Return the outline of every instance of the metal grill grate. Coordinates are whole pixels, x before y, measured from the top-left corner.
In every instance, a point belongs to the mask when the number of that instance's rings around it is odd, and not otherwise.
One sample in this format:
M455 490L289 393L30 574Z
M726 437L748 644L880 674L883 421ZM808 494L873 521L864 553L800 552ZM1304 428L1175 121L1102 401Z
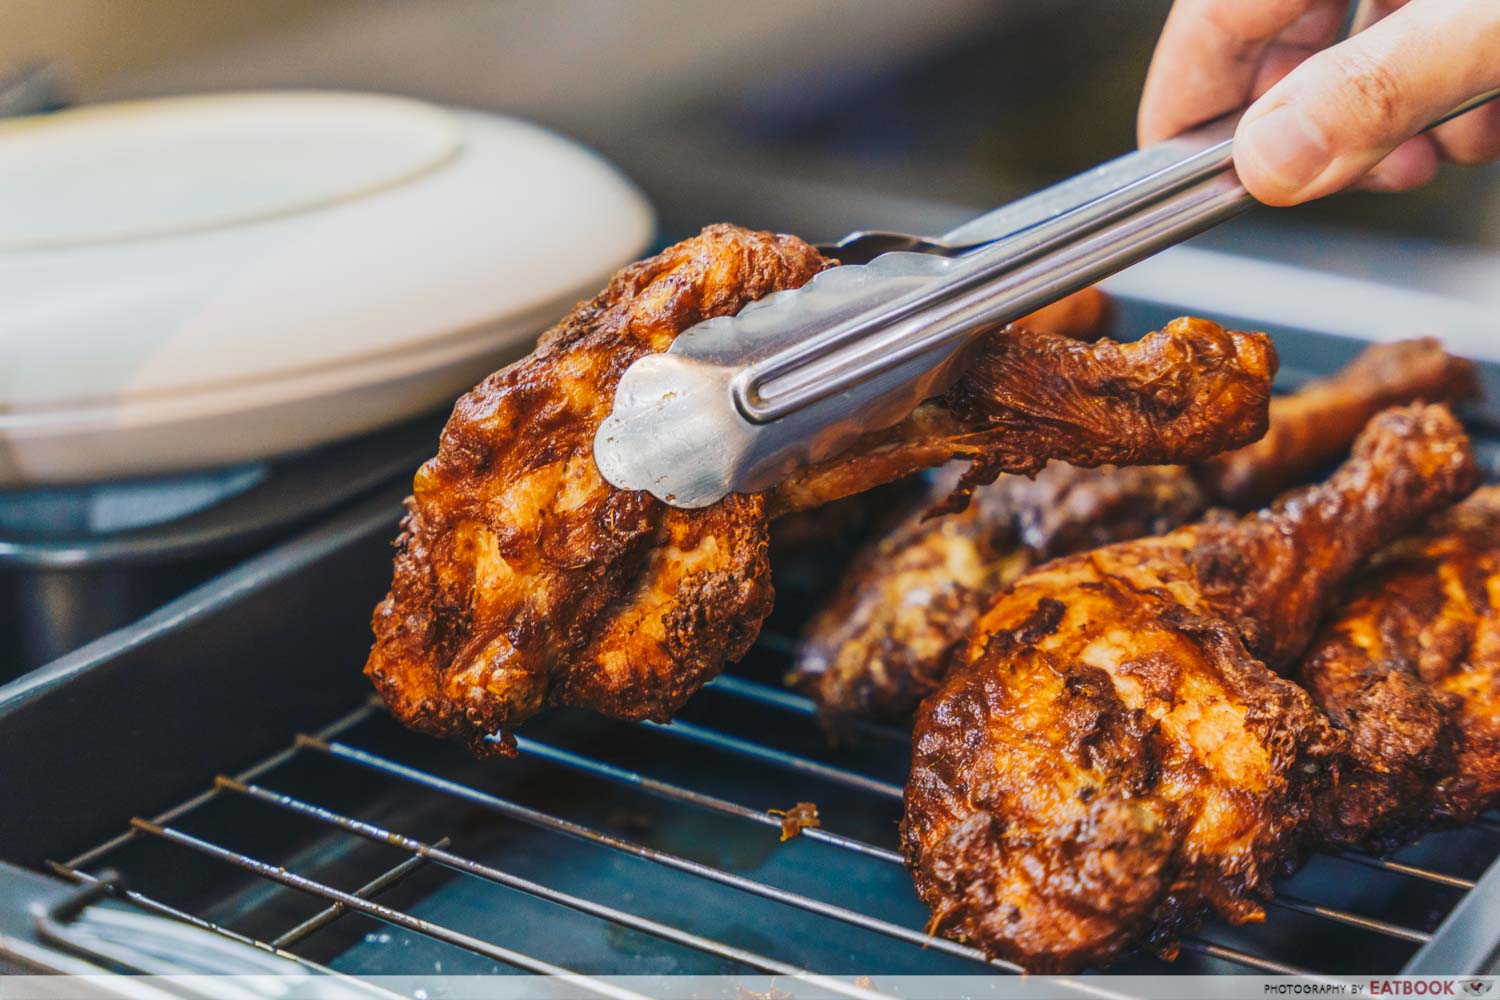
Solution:
M131 902L319 967L324 958L340 972L378 971L335 944L316 945L331 930L361 916L515 970L573 976L598 996L623 997L630 992L588 975L602 970L562 968L569 946L541 956L534 942L454 927L477 910L472 901L450 904L445 920L416 912L444 886L408 892L405 903L383 903L432 867L498 887L711 960L716 971L749 972L797 980L823 994L867 998L881 994L826 972L807 958L806 937L699 932L689 908L654 917L614 874L571 891L556 876L568 869L554 864L550 880L522 873L513 863L535 852L497 850L472 833L472 815L481 814L678 874L698 884L700 893L736 894L850 929L867 940L864 972L877 954L902 971L1021 971L958 942L928 936L917 921L891 919L882 903L851 906L826 898L836 886L788 887L784 876L738 871L756 866L704 859L720 841L703 832L689 849L649 845L630 815L612 823L569 818L554 804L528 802L560 791L571 801L618 795L639 811L663 806L708 816L745 841L774 845L781 821L771 812L723 793L727 772L772 782L785 801L826 796L888 812L899 808L900 785L844 763L815 728L810 701L740 675L715 680L680 721L669 726L631 726L562 711L519 739L519 763L474 762L454 747L404 732L373 701L315 734L298 736L291 746L152 819L135 819L122 835L52 868L76 882L95 881L105 866L126 871ZM1358 936L1341 951L1391 950L1397 962L1420 944L1475 880L1419 861L1346 853L1322 859L1340 870L1333 882L1362 884L1375 872L1391 883L1381 903L1423 915L1420 922L1317 901L1289 888L1277 896L1268 925L1298 919ZM827 811L831 829L804 828L797 842L769 851L832 850L852 881L891 886L887 872L904 879L893 825L865 822L889 841L839 831L839 812ZM1184 939L1177 968L1330 978L1341 970L1317 968L1209 932ZM170 886L174 861L146 857L153 849L186 852L246 880L229 896ZM860 730L866 759L896 771L909 748L908 733L871 723ZM1484 868L1500 846L1493 823L1463 831L1461 849L1439 852ZM238 836L260 841L267 813L300 823L301 836L250 853L229 845ZM353 881L357 842L383 849L390 858L374 875ZM790 644L769 635L758 648L761 669L779 671ZM304 898L318 909L274 925L290 909L279 890ZM656 774L621 761L649 745L655 746ZM1174 967L1142 958L1123 971L1161 972ZM359 798L347 787L374 781L380 793ZM368 803L366 812L331 804L329 797ZM1072 982L1082 992L1113 997L1080 977ZM439 837L409 831L420 824L448 830ZM662 776L669 761L690 780ZM550 782L538 769L569 777L567 782ZM159 899L153 881L180 899ZM331 789L322 800L299 787ZM291 862L271 856L291 850Z
M894 847L910 735L890 726L860 725L858 745L830 747L808 701L774 686L796 648L787 636L828 585L829 565L813 583L777 554L777 611L748 659L696 696L672 726L636 726L560 710L528 723L519 762L475 762L461 748L409 733L371 703L101 844L52 868L70 880L100 885L142 908L315 967L350 975L574 970L601 996L627 995L598 976L647 973L752 973L800 980L798 993L874 997L853 975L1017 972L966 945L925 935L925 916ZM105 705L98 733L87 711L38 710L19 731L39 744L59 727L93 736L69 741L65 784L49 805L98 776L94 789L164 787L135 775L99 775L95 755L113 739L136 743L125 759L160 763L163 755L134 729L175 734L185 755L201 752L203 777L237 763L215 758L238 738L206 740L236 698L267 696L246 716L275 742L295 724L265 716L300 704L297 683L326 694L330 677L357 678L358 664L319 652L361 645L329 643L337 600L308 615L331 587L354 588L388 563L389 511L371 524L334 533L259 576L233 578L238 598L219 591L174 630L107 658L71 702ZM1211 922L1184 942L1175 962L1139 956L1111 970L1123 973L1266 973L1325 977L1400 971L1460 904L1484 903L1485 886L1467 896L1500 852L1500 824L1493 820L1432 836L1388 859L1354 853L1322 854L1281 885L1265 925L1234 928ZM1281 331L1279 385L1288 388L1352 355L1359 345L1309 332ZM778 846L780 820L764 808L816 801L828 828L809 828ZM1490 480L1500 479L1500 424L1487 412L1468 420ZM1157 329L1180 310L1122 298L1121 330ZM120 798L88 796L88 808L121 816ZM25 837L10 829L34 861L50 834ZM276 632L262 647L245 638L263 622ZM1113 997L1084 976L1070 982L1080 992ZM819 545L811 560L834 563L829 545ZM169 775L173 782L200 770L196 762ZM106 869L120 872L123 882L102 883ZM368 620L366 603L348 621Z

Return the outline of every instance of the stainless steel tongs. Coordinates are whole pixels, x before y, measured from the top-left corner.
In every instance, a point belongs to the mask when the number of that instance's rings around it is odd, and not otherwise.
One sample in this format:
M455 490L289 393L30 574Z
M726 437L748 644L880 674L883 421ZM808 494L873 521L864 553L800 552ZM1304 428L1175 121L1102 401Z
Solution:
M594 457L603 476L618 488L648 491L672 506L705 507L732 493L771 488L796 467L832 458L862 434L896 424L920 402L944 390L961 370L966 351L983 334L1241 213L1253 203L1232 169L1232 140L1237 114L1159 145L1131 153L967 223L935 240L890 233L857 233L823 249L844 264L823 272L802 288L769 295L735 315L701 323L679 335L667 352L640 358L625 372L616 390L613 411L597 431ZM1469 101L1440 122L1500 95L1498 90Z

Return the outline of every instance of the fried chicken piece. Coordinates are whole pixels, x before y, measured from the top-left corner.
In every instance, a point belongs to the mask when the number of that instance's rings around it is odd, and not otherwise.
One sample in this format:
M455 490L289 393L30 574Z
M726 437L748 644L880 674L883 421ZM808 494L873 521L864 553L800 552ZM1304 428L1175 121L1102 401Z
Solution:
M1079 466L1172 464L1197 461L1260 437L1265 431L1270 378L1276 369L1275 351L1266 335L1226 330L1206 319L1180 318L1132 343L1104 340L1086 344L1066 336L1008 327L991 335L959 381L948 392L919 406L908 419L887 430L868 434L834 460L794 471L769 497L773 514L815 506L959 458L971 463L948 498L933 509L938 513L962 510L975 488L992 482L1003 472L1034 474L1053 459Z
M1090 286L1063 298L1017 320L1014 325L1028 330L1043 331L1079 339L1096 339L1104 334L1114 313L1114 306L1108 294L1096 286Z
M1386 848L1428 827L1467 822L1500 802L1500 488L1491 485L1439 516L1422 530L1381 552L1293 674L1334 722L1350 736L1338 792L1327 800L1319 818L1325 838L1334 845Z
M937 688L985 604L1001 588L1048 559L1108 543L1167 531L1197 516L1204 507L1202 495L1186 470L1178 466L1102 467L1090 470L1054 461L1033 479L1010 475L975 491L968 507L959 513L930 518L926 509L951 493L953 476L943 476L934 485L928 503L913 511L896 529L860 550L834 597L807 623L787 684L812 698L819 706L820 720L837 733L851 717L907 718L921 699Z
M1297 392L1272 398L1267 435L1248 446L1210 458L1198 468L1199 481L1216 501L1239 510L1253 509L1340 459L1370 418L1390 406L1419 401L1460 403L1476 398L1481 392L1475 364L1448 354L1434 337L1371 345L1334 375L1306 383Z
M1288 494L1274 507L1239 519L1213 518L1157 538L1121 543L1048 563L1000 594L979 620L960 665L919 710L901 840L919 893L932 910L931 927L1040 972L1107 964L1139 946L1167 949L1209 909L1237 923L1261 918L1270 879L1298 859L1315 802L1332 784L1343 737L1301 688L1274 673L1302 651L1325 605L1355 568L1387 538L1471 489L1477 473L1465 437L1446 407L1411 407L1383 412L1361 433L1352 456L1328 482Z
M781 833L781 841L784 842L798 835L805 829L823 827L816 803L799 801L789 810L770 809L769 814L780 817Z
M947 518L927 518L921 510L858 554L835 597L809 622L787 683L817 701L822 719L835 729L854 716L904 717L942 680L951 658L990 595L1042 561L1091 547L1164 532L1198 516L1206 501L1185 468L1161 467L1078 469L1054 462L1033 482L1009 476L975 492L970 510ZM1373 413L1395 403L1459 401L1478 393L1474 364L1446 354L1438 341L1429 338L1369 346L1334 376L1309 382L1293 394L1272 398L1268 433L1256 443L1209 459L1193 470L1207 494L1240 509L1251 508L1344 454Z
M664 350L678 333L705 319L731 314L768 293L801 285L830 263L797 238L716 226L616 275L608 289L543 336L534 354L494 374L457 402L435 457L419 469L398 545L391 591L374 613L375 644L364 669L398 720L427 733L465 737L476 751L514 752L509 730L547 704L580 705L620 718L666 720L698 687L747 650L772 604L766 526L772 511L787 511L857 492L956 456L970 457L985 474L1038 467L1054 455L1097 462L1180 460L1243 444L1262 432L1275 355L1265 335L1227 332L1205 321L1183 320L1134 344L1087 344L1010 328L994 333L977 349L975 365L946 395L923 404L907 419L766 494L734 495L700 511L671 508L643 492L617 490L601 478L593 459L593 441L623 370L646 353Z

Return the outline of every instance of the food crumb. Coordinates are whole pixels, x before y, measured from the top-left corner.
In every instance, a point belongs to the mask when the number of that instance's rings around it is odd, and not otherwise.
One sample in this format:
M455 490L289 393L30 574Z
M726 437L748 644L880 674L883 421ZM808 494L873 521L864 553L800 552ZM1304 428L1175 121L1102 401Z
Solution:
M773 979L764 993L752 990L742 984L736 983L737 1000L793 1000L794 996L791 992L778 988Z
M805 828L821 828L821 822L816 804L811 802L799 802L789 810L769 809L769 814L781 817L781 841L784 842L800 833Z

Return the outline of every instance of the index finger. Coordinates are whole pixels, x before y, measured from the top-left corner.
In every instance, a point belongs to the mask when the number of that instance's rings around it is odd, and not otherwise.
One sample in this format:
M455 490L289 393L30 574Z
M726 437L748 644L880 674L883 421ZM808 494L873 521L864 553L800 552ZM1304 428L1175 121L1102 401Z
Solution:
M1177 0L1170 12L1150 65L1138 117L1138 134L1141 145L1163 140L1250 103L1261 63L1268 49L1277 42L1314 51L1334 41L1347 11L1347 0Z

